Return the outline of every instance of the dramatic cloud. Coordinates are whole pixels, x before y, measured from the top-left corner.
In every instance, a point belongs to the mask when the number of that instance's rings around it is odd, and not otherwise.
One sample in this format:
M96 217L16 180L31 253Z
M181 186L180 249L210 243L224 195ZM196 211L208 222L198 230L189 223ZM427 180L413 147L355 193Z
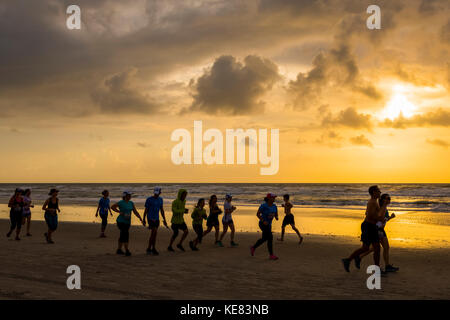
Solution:
M273 85L279 78L278 69L276 65L269 60L250 55L246 57L242 63L238 61L232 56L222 56L216 59L212 67L208 70L200 77L196 81L192 81L191 86L194 90L193 96L194 100L190 108L192 110L201 111L214 114L220 113L225 114L247 114L262 110L264 104L260 99L265 92L271 89Z
M294 100L294 107L302 109L306 109L313 104L319 103L323 90L329 87L341 89L343 87L353 90L373 99L381 99L381 94L373 85L366 83L361 77L355 56L350 51L349 46L343 44L338 47L325 52L320 52L314 59L312 63L313 67L308 73L299 73L295 81L290 81L288 89Z
M352 137L349 139L352 144L360 146L366 146L372 148L373 148L373 145L370 140L363 135L359 135L359 136Z
M395 120L387 119L380 123L380 126L385 127L389 127L397 129L405 129L409 127L450 127L450 111L440 108L435 111L431 111L423 114L418 114L408 118L404 117L401 113Z
M342 126L357 129L366 129L370 131L373 127L371 115L359 113L353 107L349 107L344 110L341 110L338 114L334 116L329 112L322 120L322 125L328 127L338 126Z
M139 92L133 85L133 79L138 71L135 67L128 70L114 75L106 79L101 87L92 93L92 100L101 107L102 112L109 113L121 113L125 112L146 113L151 112L156 110L156 104L152 103L147 96Z
M437 146L445 148L448 148L450 145L450 143L447 142L443 140L439 139L426 139L427 143Z

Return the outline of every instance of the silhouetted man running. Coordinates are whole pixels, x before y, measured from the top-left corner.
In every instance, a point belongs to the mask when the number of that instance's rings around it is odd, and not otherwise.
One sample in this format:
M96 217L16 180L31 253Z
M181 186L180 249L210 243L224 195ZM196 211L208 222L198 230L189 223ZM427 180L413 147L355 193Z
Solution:
M353 252L348 258L341 259L346 271L349 272L350 264L353 259L355 259L355 266L360 270L360 261L361 263L360 255L370 249L370 245L372 245L374 250L374 264L378 266L380 265L380 242L376 223L384 218L386 208L390 201L385 201L380 209L378 198L380 198L381 192L377 185L369 187L369 193L371 197L367 204L366 217L364 221L361 225L362 234L361 235L362 247Z

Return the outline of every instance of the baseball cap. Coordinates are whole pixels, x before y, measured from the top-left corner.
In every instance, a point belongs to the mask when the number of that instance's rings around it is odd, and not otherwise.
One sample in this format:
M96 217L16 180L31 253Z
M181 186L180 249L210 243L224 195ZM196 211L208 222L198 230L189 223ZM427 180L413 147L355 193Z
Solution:
M123 192L123 196L125 196L130 195L131 197L132 193L133 192L126 190Z
M232 194L231 193L227 193L225 197L226 198L232 198Z
M277 195L273 193L267 193L266 197L269 198L273 198L277 197Z
M158 196L161 192L161 187L155 187L154 190L154 194L158 194Z

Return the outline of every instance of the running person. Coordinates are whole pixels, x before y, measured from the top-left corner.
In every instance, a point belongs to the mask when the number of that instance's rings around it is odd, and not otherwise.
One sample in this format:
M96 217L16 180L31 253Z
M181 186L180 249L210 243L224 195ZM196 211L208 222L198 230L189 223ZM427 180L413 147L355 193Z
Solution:
M191 215L192 219L193 219L192 223L193 229L197 235L197 236L194 240L189 242L189 245L192 251L198 251L197 245L202 242L203 232L203 220L206 220L207 218L206 210L204 208L205 204L205 200L201 197L198 201L198 202Z
M289 194L284 194L286 195L283 195L284 204L281 205L284 209L285 216L282 223L282 227L281 238L277 239L282 242L284 239L285 229L287 225L290 225L292 228L297 234L299 238L299 244L301 244L303 240L303 238L300 233L298 229L295 227L295 223L294 216L291 212L291 210L293 206L289 199L290 198Z
M382 206L379 205L378 200L380 198L381 192L377 185L375 185L370 187L368 191L371 197L367 204L366 215L365 219L361 225L361 240L363 244L362 247L356 250L347 258L342 259L342 261L345 271L350 272L350 262L355 258L355 266L360 270L360 261L361 263L360 255L368 251L369 251L371 244L374 250L373 258L374 256L374 264L378 266L380 265L380 241L378 233L377 222L383 220L385 215L387 205L391 202L388 200L384 201Z
M125 254L125 256L131 256L128 246L129 240L129 231L131 224L131 220L132 212L143 224L143 221L133 202L131 201L132 193L124 190L122 200L114 204L111 208L113 211L119 213L119 215L116 220L118 229L120 230L120 236L118 242L118 248L116 252L118 254ZM125 248L125 253L121 250L123 245Z
M222 219L223 229L223 231L217 244L221 247L223 247L222 241L227 232L228 228L230 228L231 232L230 237L231 239L230 244L233 248L234 247L238 246L238 244L234 242L235 228L234 223L232 218L232 214L236 209L236 207L231 204L232 199L232 195L231 194L227 194L225 198L224 207L224 215Z
M32 204L31 193L31 189L26 189L23 194L24 207L23 208L23 216L22 223L23 225L27 224L27 231L26 236L32 236L30 232L31 216L31 208L34 208L34 205Z
M203 235L204 236L210 232L214 226L215 232L215 244L218 245L219 241L219 230L220 232L219 216L222 212L222 210L218 207L217 202L217 196L213 194L210 198L208 203L209 205L210 212L206 222L207 228L204 232Z
M100 198L95 216L95 217L99 217L97 216L100 215L102 221L101 225L101 229L100 238L106 238L105 231L107 224L108 216L108 212L109 213L113 216L110 206L109 191L105 189L102 193L103 197L101 198Z
M155 187L153 196L147 198L145 205L145 208L143 220L144 226L146 223L146 219L148 216L148 227L151 231L148 247L146 251L148 255L149 254L157 255L159 254L155 247L157 234L158 229L160 224L159 213L161 212L163 218L163 222L164 226L168 228L165 216L163 205L163 199L164 198L160 197L161 191L161 187Z
M390 264L389 253L390 248L387 236L385 230L386 222L396 217L393 212L390 216L388 210L386 210L385 216L383 221L377 221L378 232L380 240L380 243L383 248L383 257L385 264L385 272L395 272L399 270L399 268L394 266ZM382 206L385 200L389 200L389 203L391 199L389 194L382 194L379 200L379 205ZM371 247L370 250L360 255L360 258L362 258L372 252L373 252L373 247Z
M5 236L10 237L13 231L16 230L16 235L15 240L20 240L20 234L22 223L22 218L24 205L24 201L22 195L24 190L17 188L14 193L14 194L10 199L8 203L8 207L10 208L10 222L11 224L9 232Z
M255 250L262 244L267 241L267 245L269 253L269 260L276 260L279 258L273 254L273 237L271 227L273 218L278 219L277 205L274 203L276 195L272 193L268 193L263 204L262 203L257 212L257 216L259 220L259 227L262 232L262 238L257 241L250 249L251 255L254 256Z
M182 251L186 251L185 250L182 245L182 243L188 234L188 229L186 224L184 220L184 214L188 214L188 209L185 208L186 199L187 195L187 191L184 189L179 189L177 197L172 203L172 212L171 227L173 231L173 235L172 236L168 247L168 251L175 252L172 246L179 233L179 230L183 230L183 234L180 241L176 247Z
M48 231L44 235L46 239L47 243L52 244L54 243L52 239L52 234L56 231L58 224L58 212L60 212L58 194L59 190L52 188L49 193L51 197L46 200L42 208L45 212L44 216L48 227Z

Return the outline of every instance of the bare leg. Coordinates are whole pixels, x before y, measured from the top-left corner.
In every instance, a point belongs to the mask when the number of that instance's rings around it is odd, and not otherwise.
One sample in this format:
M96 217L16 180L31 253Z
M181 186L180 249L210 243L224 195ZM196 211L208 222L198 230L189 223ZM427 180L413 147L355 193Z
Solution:
M228 225L224 225L223 230L223 231L220 237L220 241L222 241L224 237L227 232L228 228Z
M231 224L230 226L231 234L230 232L231 242L234 242L235 229L234 224Z
M31 216L28 216L27 219L27 235L30 235L30 230L31 220Z
M217 242L219 238L219 234L220 230L219 231L219 226L214 226L215 230L215 242Z
M303 237L301 235L299 231L295 226L295 224L291 224L292 229L295 231L299 238L299 242L300 244L303 240Z
M284 241L285 228L284 224L281 229L281 238L278 238L279 241Z
M369 246L362 244L364 245L360 248L354 251L348 258L348 260L352 260L356 257L358 257L365 252L369 250ZM379 250L379 245L378 248ZM379 260L379 257L378 258Z
M378 266L380 265L380 243L378 242L372 244L373 246L374 252L373 256L374 260L374 264Z
M372 247L371 245L369 250L365 252L360 255L360 258L362 258L366 256L374 251L373 249L373 245Z
M206 230L203 232L203 236L207 235L210 231L211 233L212 227L213 226L208 226Z
M183 233L182 237L179 243L179 245L182 245L182 243L186 238L188 234L188 230L186 229Z
M390 264L389 257L389 248L390 250L389 243L387 237L383 237L385 238L382 238L381 244L383 247L383 256L385 264L385 266Z

